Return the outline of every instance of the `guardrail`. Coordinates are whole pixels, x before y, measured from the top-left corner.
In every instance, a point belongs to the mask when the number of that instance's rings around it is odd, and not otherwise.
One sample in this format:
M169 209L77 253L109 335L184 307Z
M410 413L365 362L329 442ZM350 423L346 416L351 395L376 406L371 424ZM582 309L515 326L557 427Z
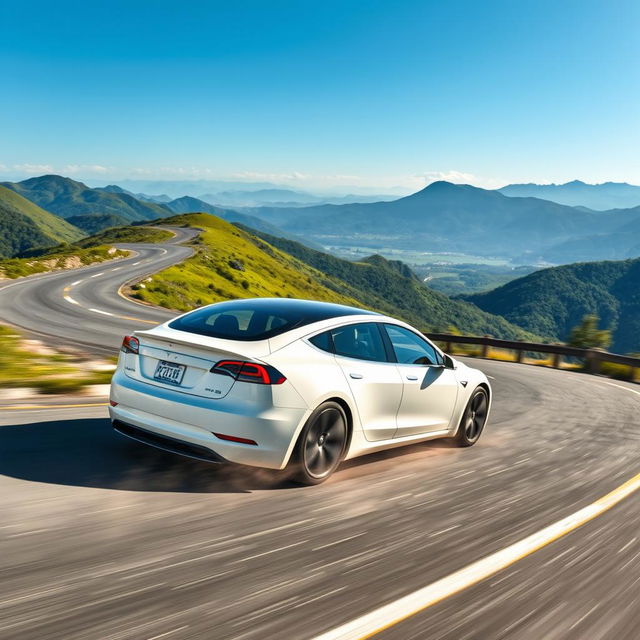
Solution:
M425 335L435 342L445 343L445 352L450 352L452 344L468 344L481 346L480 357L487 358L489 347L493 347L501 349L514 351L516 355L515 362L523 362L525 352L549 354L553 356L552 364L553 368L560 368L563 357L571 357L580 359L585 362L585 369L591 373L599 373L601 363L606 362L625 365L635 368L640 368L640 358L610 353L602 349L586 349L573 347L561 344L534 343L496 339L490 336L475 337L450 334L425 332Z

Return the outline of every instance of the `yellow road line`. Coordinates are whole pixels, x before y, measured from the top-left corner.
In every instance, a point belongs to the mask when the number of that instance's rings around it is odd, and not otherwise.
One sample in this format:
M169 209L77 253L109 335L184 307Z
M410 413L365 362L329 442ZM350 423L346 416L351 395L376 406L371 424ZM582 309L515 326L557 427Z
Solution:
M412 616L459 592L472 586L519 561L592 520L623 500L640 488L640 473L606 495L580 510L517 542L410 594L318 636L313 640L363 640L370 638Z
M0 406L0 410L24 410L47 409L75 408L108 406L109 403L105 402L100 403L68 404L44 405L39 405L35 404L31 405L26 404L24 405L10 405Z

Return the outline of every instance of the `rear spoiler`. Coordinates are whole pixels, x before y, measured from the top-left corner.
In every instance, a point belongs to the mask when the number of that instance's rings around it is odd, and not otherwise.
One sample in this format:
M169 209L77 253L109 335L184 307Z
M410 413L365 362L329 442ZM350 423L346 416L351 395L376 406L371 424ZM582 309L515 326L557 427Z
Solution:
M162 328L158 327L151 330L142 330L133 332L135 336L144 339L146 344L160 348L168 344L184 346L196 350L211 350L229 357L258 360L262 357L269 355L270 348L267 340L252 342L246 342L234 341L192 334L187 335L194 335L192 340L173 335L178 331L169 329L170 335L163 335L157 331Z

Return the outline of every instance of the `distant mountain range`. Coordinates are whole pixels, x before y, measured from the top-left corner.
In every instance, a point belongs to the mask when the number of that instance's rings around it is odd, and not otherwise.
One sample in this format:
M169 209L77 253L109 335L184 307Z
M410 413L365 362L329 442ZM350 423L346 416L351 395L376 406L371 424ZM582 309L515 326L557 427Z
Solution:
M579 324L585 314L596 314L601 318L601 327L613 329L612 351L621 353L640 352L640 259L633 260L581 263L540 270L486 293L470 295L460 297L491 313L501 315L509 321L530 331L564 341L568 338L572 328Z
M54 175L46 175L16 183L8 182L2 184L46 211L66 219L81 231L92 234L109 227L162 218L175 213L207 212L275 236L287 237L317 248L328 245L367 247L384 253L388 248L430 252L454 252L484 256L500 256L511 260L516 264L543 264L604 259L621 259L640 255L640 207L596 211L583 207L574 207L532 197L505 196L502 192L439 181L414 194L396 200L339 204L306 204L298 206L245 207L240 210L220 206L192 196L184 196L159 203L148 199L155 198L166 200L166 196L150 196L132 192L118 185L91 188L80 182ZM259 198L279 198L290 193L298 197L305 193L278 189L262 189ZM227 191L241 198L248 197L249 192Z
M640 206L640 187L626 183L607 182L599 184L588 184L578 180L576 180L563 184L510 184L498 190L506 196L539 198L570 206L581 206L596 210L604 210L620 208L628 208Z
M303 204L308 202L310 198L317 198L317 202L339 201L344 198L346 202L388 199L394 199L406 194L406 187L393 187L385 190L386 195L380 195L380 191L376 189L345 185L338 190L337 188L315 193L293 188L287 185L266 181L216 180L203 179L199 180L160 180L125 179L117 181L119 186L135 194L168 194L170 200L185 195L207 200L212 196L216 196L211 203L220 205L221 201L216 194L226 193L231 194L246 194L265 191L268 198L271 191L282 191L282 199L276 195L277 201L292 201L292 194L299 194L302 199L297 201ZM99 188L104 188L96 182Z
M6 187L0 186L0 258L11 257L28 250L53 246L62 243L72 242L81 238L86 234L59 217L48 212Z
M588 211L535 198L508 197L497 191L439 181L412 195L390 202L285 208L267 207L252 209L251 213L293 233L310 236L316 241L327 244L420 249L426 251L471 253L477 255L498 255L518 259L524 264L539 260L556 246L569 241L575 241L599 234L615 234L625 229L640 229L640 211L635 209L605 212Z
M252 191L226 191L201 195L199 199L223 206L241 208L267 206L282 207L293 207L308 206L320 204L338 204L360 202L374 202L395 200L398 196L388 195L360 195L350 194L342 196L319 196L304 192L282 189L263 189Z

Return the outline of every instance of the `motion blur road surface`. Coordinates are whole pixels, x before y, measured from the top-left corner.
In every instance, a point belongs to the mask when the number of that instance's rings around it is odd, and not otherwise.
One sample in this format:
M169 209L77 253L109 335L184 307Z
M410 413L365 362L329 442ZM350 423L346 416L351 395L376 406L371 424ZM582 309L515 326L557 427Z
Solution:
M310 639L431 583L521 539L597 500L640 472L639 386L596 377L523 365L474 360L492 379L495 397L492 418L479 444L467 450L436 441L365 457L344 464L326 484L314 488L276 484L269 473L248 469L214 466L160 452L112 433L105 406L57 406L44 398L36 410L5 406L0 415L0 637L30 640L247 639ZM640 494L634 494L604 514L499 573L377 634L379 639L637 639L640 635ZM119 316L157 322L169 314L126 301L116 294L119 284L181 257L158 252L179 246L135 247L137 258L15 283L11 296L0 290L0 317L10 320L28 316L30 330L105 348L118 346L122 334L143 324ZM81 278L83 282L64 294L63 289ZM91 308L115 314L102 317ZM64 301L69 294L79 305Z

